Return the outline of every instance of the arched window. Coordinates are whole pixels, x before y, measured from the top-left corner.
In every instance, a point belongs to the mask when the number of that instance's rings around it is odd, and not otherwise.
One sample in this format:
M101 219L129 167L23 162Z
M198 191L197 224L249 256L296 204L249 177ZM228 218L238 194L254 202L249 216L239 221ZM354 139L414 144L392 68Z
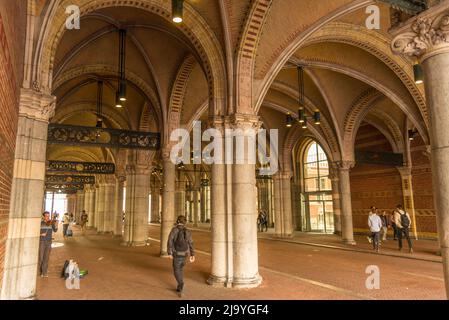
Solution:
M320 145L314 141L310 141L305 145L302 161L303 185L301 197L302 199L302 208L301 212L302 218L302 231L308 231L330 233L334 232L333 202L332 199L332 185L329 176L329 162L326 154Z

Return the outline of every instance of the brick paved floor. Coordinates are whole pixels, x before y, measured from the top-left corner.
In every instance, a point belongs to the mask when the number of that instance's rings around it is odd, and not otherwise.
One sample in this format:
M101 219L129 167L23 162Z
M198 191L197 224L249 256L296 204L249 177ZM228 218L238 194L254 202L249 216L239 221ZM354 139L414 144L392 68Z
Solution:
M386 299L445 299L442 265L440 262L427 261L322 247L264 239L259 239L259 257L260 273L265 281L258 289L227 289L213 288L205 284L210 270L210 232L194 231L194 240L198 251L196 263L186 266L186 292L183 299L197 300L214 299L255 299ZM159 226L150 226L149 233L151 240L149 246L133 248L119 246L119 240L107 235L98 235L90 231L83 237L76 228L74 237L63 241L58 233L56 242L63 242L64 246L54 248L51 254L50 263L49 278L38 278L37 289L37 299L178 299L174 292L175 284L171 269L171 260L159 258ZM71 258L77 260L81 267L89 270L89 275L81 281L81 290L68 290L59 276L64 260ZM367 275L365 271L368 265L375 265L379 267L381 275L381 290L368 290L365 286Z

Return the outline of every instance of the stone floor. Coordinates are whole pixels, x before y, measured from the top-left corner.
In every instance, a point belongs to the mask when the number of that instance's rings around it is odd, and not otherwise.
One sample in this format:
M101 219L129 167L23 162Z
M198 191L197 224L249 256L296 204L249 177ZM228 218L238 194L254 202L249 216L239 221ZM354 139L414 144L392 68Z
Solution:
M228 289L212 288L206 284L210 269L210 232L195 230L193 234L198 254L196 262L186 267L186 291L183 299L189 300L224 299L228 300L241 299L253 300L300 299L387 299L445 299L442 265L432 251L436 251L436 242L423 240L415 243L416 253L412 255L398 253L392 241L384 244L383 254L373 254L363 237L358 238L359 244L355 246L343 246L331 236L311 235L297 236L287 242L274 240L270 234L260 234L259 245L259 257L260 273L264 280L262 285L255 289ZM51 253L49 278L38 278L37 289L37 298L42 300L55 299L178 299L174 291L175 283L171 269L171 260L159 258L159 227L152 224L149 228L149 246L132 248L119 246L119 240L108 235L98 235L89 230L84 236L75 228L75 237L65 240L61 239L59 231L54 243L63 243L63 246L55 247ZM82 268L88 269L89 273L81 282L81 290L70 290L65 287L65 283L59 276L64 260L71 258L77 260ZM378 266L380 270L380 290L368 290L365 285L366 280L369 275L365 273L367 267L373 265Z

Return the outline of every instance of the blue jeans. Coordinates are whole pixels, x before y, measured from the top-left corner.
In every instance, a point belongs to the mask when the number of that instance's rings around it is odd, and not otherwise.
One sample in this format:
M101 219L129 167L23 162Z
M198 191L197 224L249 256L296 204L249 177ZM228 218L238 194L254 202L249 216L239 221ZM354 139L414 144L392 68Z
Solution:
M372 232L372 235L371 236L373 241L372 242L374 251L375 250L379 249L380 232Z

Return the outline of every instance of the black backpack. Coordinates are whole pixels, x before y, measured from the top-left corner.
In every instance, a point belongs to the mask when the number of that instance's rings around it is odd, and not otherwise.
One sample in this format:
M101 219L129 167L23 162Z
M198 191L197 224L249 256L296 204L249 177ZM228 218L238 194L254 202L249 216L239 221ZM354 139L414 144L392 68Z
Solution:
M70 274L66 273L67 267L68 267L70 262L68 261L70 260L65 260L64 265L62 269L61 276L61 278L67 279L70 276L68 275Z
M409 228L410 226L410 221L406 213L402 214L401 215L401 224L403 228Z
M174 248L176 252L187 252L188 250L188 243L186 233L186 229L184 228L180 228L177 235L176 239L174 243Z

